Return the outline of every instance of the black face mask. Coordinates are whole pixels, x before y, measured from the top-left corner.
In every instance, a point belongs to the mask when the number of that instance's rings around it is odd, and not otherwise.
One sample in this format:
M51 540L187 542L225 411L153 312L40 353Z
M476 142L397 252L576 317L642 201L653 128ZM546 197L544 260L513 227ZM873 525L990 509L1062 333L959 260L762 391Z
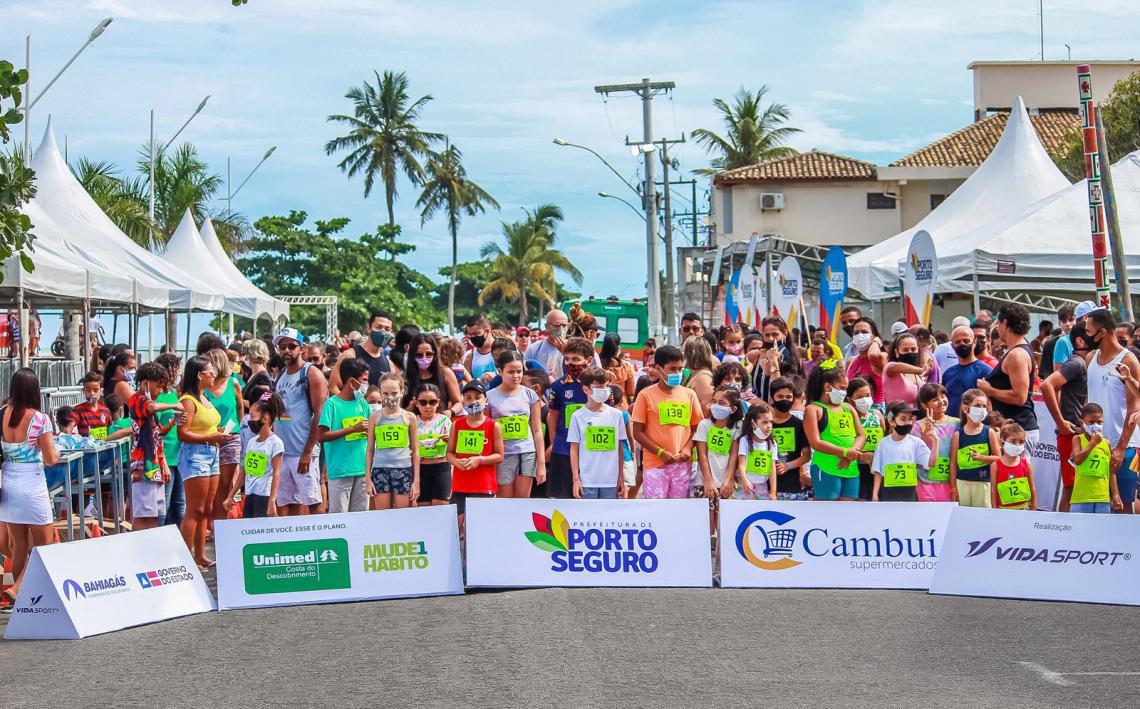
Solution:
M961 359L967 359L974 351L974 346L968 343L963 343L958 345L954 345L953 349L956 355Z
M765 341L763 345L763 349L771 349L775 347L775 343Z
M853 335L853 329L854 325L845 325L841 327L845 333L850 337L854 336Z
M255 434L259 434L263 427L263 421L259 420L251 420L247 422L251 432Z
M896 356L897 362L913 366L918 366L920 362L920 353L916 352L900 354Z
M975 341L974 348L974 355L980 355L984 352L986 344L985 340L979 340Z
M905 436L910 434L913 428L913 424L899 424L894 427L895 431L900 435Z
M482 336L474 336L469 338L472 345L476 348L480 348L484 346L486 342L486 337L481 335Z
M782 413L789 413L793 407L795 401L791 400L777 400L772 403L773 408Z

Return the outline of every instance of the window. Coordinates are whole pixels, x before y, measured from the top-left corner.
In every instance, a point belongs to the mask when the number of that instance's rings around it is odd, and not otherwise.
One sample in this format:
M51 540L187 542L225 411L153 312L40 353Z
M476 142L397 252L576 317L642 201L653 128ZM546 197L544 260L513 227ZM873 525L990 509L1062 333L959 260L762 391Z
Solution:
M867 193L867 209L871 210L882 209L896 209L896 198L880 193L874 193Z
M724 214L722 219L723 229L722 233L727 234L733 233L733 199L732 186L723 188L723 202Z
M642 341L640 330L640 323L637 318L625 317L619 317L617 323L617 332L623 344L629 344L638 343Z
M943 194L930 194L930 208L932 211L938 207L941 203L945 201L947 195Z

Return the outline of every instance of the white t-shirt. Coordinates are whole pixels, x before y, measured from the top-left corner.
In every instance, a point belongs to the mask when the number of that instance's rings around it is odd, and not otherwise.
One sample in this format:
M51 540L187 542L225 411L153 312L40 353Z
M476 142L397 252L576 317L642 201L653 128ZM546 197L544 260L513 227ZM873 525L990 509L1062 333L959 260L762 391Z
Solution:
M573 414L567 434L567 443L579 443L578 454L579 475L583 487L616 487L622 469L622 443L627 439L624 418L620 409L605 405L602 410L595 412L584 406ZM601 430L589 431L596 428Z
M763 487L763 494L767 494L770 475L749 473L747 468L748 458L752 450L762 450L771 452L772 468L773 473L775 463L779 458L778 446L774 438L770 438L766 441L753 442L750 436L742 436L738 449L740 459L738 464L744 467L744 471L748 479L759 492Z
M718 487L724 484L727 474L731 451L723 454L716 452L710 447L707 452L709 466L714 482ZM707 445L709 432L714 428L712 419L704 419L698 426L693 438L694 442L703 442ZM740 423L731 429L719 429L720 433L726 430L729 434L729 446L740 434ZM703 484L703 476L698 469L697 474L698 484Z
M939 371L942 375L952 366L959 364L959 359L953 348L952 344L948 341L940 344L933 350L933 356L939 367Z
M263 442L256 436L249 438L243 448L241 463L245 476L244 490L246 494L255 494L269 497L271 491L273 470L273 460L284 454L284 443L276 434L271 434Z
M882 475L886 466L897 463L913 463L925 470L928 466L931 452L924 440L914 435L905 435L902 441L894 440L893 435L885 434L874 454L871 466L871 471Z
M525 354L525 358L535 360L542 364L546 369L552 381L563 377L563 354L546 339L530 344Z

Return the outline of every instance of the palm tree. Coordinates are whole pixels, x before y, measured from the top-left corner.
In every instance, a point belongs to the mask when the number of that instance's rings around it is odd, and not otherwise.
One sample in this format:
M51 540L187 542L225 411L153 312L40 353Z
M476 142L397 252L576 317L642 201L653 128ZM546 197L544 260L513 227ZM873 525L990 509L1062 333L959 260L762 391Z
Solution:
M401 170L414 185L423 185L426 175L420 160L430 155L430 146L444 139L443 134L421 131L416 124L425 105L434 98L427 94L409 104L409 80L404 72L385 71L383 76L374 71L376 86L365 81L361 87L353 87L344 95L354 103L354 115L329 115L326 120L350 126L349 134L328 141L324 147L328 156L345 149L349 153L337 166L351 177L364 172L364 196L369 197L377 177L384 183L389 225L395 226L394 211L397 171Z
M783 125L790 117L790 111L785 104L771 103L764 109L761 104L769 88L763 84L755 93L742 88L736 95L732 106L722 99L714 99L713 105L719 111L726 130L725 137L706 129L694 129L691 135L700 146L717 155L711 160L711 167L694 171L701 174L712 174L716 172L755 164L771 158L786 156L798 152L784 144L792 135L801 132L799 128Z
M95 162L83 156L71 169L84 188L104 212L126 235L139 244L149 244L153 233L153 226L150 220L145 196L146 192L138 179L121 176L115 165L108 161Z
M495 278L484 287L477 300L481 306L490 297L519 303L519 325L526 325L529 321L528 296L534 296L543 301L554 301L554 296L545 289L544 284L554 282L556 269L568 273L579 285L582 281L582 274L562 252L552 248L554 233L548 226L561 219L561 212L555 205L542 205L533 212L527 212L527 219L509 224L503 222L502 229L507 245L506 251L497 242L489 242L481 248L480 254L483 259L493 259L492 272ZM544 212L548 217L540 217Z
M473 216L491 206L498 210L499 205L487 192L468 178L462 163L462 154L454 145L448 144L443 152L430 154L426 170L426 179L416 204L421 210L421 227L432 217L441 212L446 215L452 242L452 263L448 301L448 323L454 332L454 302L457 271L458 233L462 215Z

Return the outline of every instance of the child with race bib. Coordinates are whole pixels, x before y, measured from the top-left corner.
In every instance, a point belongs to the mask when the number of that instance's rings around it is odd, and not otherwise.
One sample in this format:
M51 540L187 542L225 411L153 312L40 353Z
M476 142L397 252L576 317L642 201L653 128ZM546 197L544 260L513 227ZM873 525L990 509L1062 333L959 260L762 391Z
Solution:
M722 385L714 391L711 403L711 415L699 424L693 438L698 458L698 464L705 491L715 491L717 497L727 498L733 495L739 441L743 411L739 390L729 385Z
M740 484L734 495L735 499L777 500L778 478L779 445L773 435L773 409L762 401L756 401L749 409L742 426L744 431L739 444L739 463L737 476Z
M950 453L950 485L961 506L987 508L991 507L991 493L989 469L999 449L997 431L984 423L990 414L986 395L980 389L971 389L963 392L960 423L952 438Z
M874 385L870 379L856 377L850 379L847 388L847 402L854 407L861 421L865 436L865 440L860 452L858 463L859 475L859 500L871 501L873 494L875 477L871 470L874 454L887 429L882 413L878 409L873 407L874 399Z
M881 440L875 451L870 468L875 476L872 498L872 502L918 502L917 488L920 468L929 469L935 465L937 458L937 439L933 432L925 433L921 438L912 434L918 410L907 402L895 401L887 407L886 421L892 433Z
M572 416L567 437L569 443L575 497L589 499L619 499L625 496L623 469L622 444L626 441L625 419L621 410L606 403L612 396L612 391L607 382L607 372L601 368L591 367L580 374L579 381L589 393L589 402Z
M853 501L858 499L859 487L859 472L857 464L865 438L863 428L854 408L846 403L848 382L845 371L833 360L824 360L816 365L808 379L806 392L808 403L804 413L804 427L812 452L812 477L815 499L826 501Z
M319 440L327 467L328 487L328 513L367 511L368 507L367 459L368 455L370 410L366 400L368 365L360 357L342 360L340 367L342 386L335 395L329 396L322 408L319 420Z
M1072 437L1072 461L1075 471L1070 511L1074 513L1097 513L1104 514L1125 509L1120 495L1115 475L1111 474L1111 447L1103 435L1103 410L1098 404L1089 402L1081 410L1083 432Z
M634 437L643 449L643 477L642 494L647 499L684 499L690 496L692 461L692 434L703 419L701 405L694 391L682 385L683 354L679 348L667 344L656 349L653 360L660 371L660 378L657 384L643 389L637 396L631 416ZM715 490L710 490L706 495L715 495Z
M497 490L496 468L503 458L503 443L501 429L493 419L486 415L486 390L479 380L471 380L463 387L462 398L466 415L453 421L447 448L447 460L453 467L452 502L456 504L461 541L465 535L466 500L470 498L493 498Z
M918 405L926 412L921 424L923 436L932 432L936 438L937 450L936 464L928 468L920 468L917 492L919 501L936 502L957 501L956 491L950 484L950 458L953 436L960 423L958 419L947 415L948 399L947 390L943 385L935 383L926 383L918 390Z
M234 496L244 483L244 490L242 514L244 518L276 517L278 513L276 505L284 448L283 442L274 432L275 423L284 411L284 404L276 394L267 391L251 405L246 424L251 435L243 438L244 446L241 457L242 475L235 476L232 487L223 504L227 511L232 507Z
M370 392L368 436L368 462L366 469L370 471L366 484L372 510L409 507L419 496L420 474L420 454L417 419L414 414L399 407L404 395L404 377L395 371L381 376L376 393Z
M162 366L150 361L138 367L135 379L137 390L129 402L132 436L130 455L132 529L137 530L157 527L159 518L165 515L165 484L171 477L164 454L164 436L155 414L165 411L183 411L180 403L160 403L156 401L166 382L167 372Z
M811 478L809 471L811 451L804 430L802 419L794 414L793 408L801 395L798 382L792 378L780 377L772 381L769 388L773 420L772 437L777 442L778 458L776 463L777 481L777 500L807 500L810 494Z
M991 507L1002 509L1034 510L1036 506L1035 486L1032 471L1032 465L1025 455L1026 432L1017 422L1007 421L1000 428L1001 454L990 466L990 479L992 494Z
M539 456L538 451L545 453L541 424L542 402L533 390L523 385L525 357L517 351L507 350L500 353L496 361L503 381L487 393L491 417L497 421L501 429L504 443L504 459L497 469L498 497L529 498L533 484L545 482L546 475L545 455Z
M548 431L552 432L553 438L547 464L547 497L558 498L573 498L573 477L570 460L570 448L567 439L568 426L574 413L586 404L588 397L578 378L586 369L595 354L592 345L582 337L568 338L562 352L565 376L552 382L547 417Z
M416 429L420 467L418 504L446 505L451 497L452 474L450 465L447 461L447 448L452 422L448 416L438 413L442 395L440 390L435 384L425 383L419 385L414 392L413 403L417 412Z

